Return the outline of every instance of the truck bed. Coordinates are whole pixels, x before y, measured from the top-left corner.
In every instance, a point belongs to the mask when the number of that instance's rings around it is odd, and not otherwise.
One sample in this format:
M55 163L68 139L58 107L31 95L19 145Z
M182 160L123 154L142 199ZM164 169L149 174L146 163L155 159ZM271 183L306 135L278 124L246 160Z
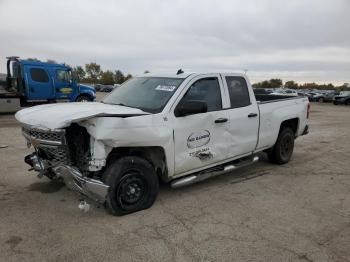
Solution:
M302 97L291 96L283 95L264 94L255 94L256 101L258 102L265 103L272 102L276 102L282 100L297 99Z
M263 95L256 95L256 99L258 102L258 106L260 114L259 139L257 146L258 151L259 150L267 148L274 144L278 136L278 133L280 129L280 125L284 120L289 119L296 119L296 124L295 137L299 136L302 134L307 123L307 114L306 114L309 102L308 98L299 96L297 97L274 95Z

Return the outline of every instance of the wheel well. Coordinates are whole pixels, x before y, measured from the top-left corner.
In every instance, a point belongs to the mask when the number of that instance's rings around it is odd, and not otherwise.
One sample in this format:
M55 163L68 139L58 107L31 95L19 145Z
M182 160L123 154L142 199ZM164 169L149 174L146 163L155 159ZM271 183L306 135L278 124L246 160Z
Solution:
M289 119L282 122L280 128L279 132L280 131L284 128L287 127L291 128L294 134L297 135L297 131L299 122L299 119L297 118L292 118L294 119Z
M114 148L109 154L107 158L107 166L111 160L113 161L122 157L127 156L138 156L143 158L147 160L154 168L158 176L159 176L164 180L166 180L167 172L166 157L164 149L161 147L121 147L117 148Z
M82 97L86 97L90 99L92 102L94 100L93 96L91 94L87 93L81 93L75 98L75 102L78 98Z

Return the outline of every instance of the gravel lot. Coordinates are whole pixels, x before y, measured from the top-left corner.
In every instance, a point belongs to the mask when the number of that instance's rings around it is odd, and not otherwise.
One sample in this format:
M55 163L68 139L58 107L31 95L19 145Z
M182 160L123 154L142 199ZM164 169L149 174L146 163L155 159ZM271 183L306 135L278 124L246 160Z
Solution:
M78 209L79 200L83 197L66 189L62 184L44 179L39 180L23 161L23 157L32 150L27 149L19 128L12 115L0 116L0 143L9 146L0 150L0 261L185 261L350 261L350 107L327 104L312 104L310 135L297 139L292 162L283 166L272 165L264 159L252 166L188 187L175 190L164 184L155 205L150 209L123 217L114 217L92 202L91 211L84 213Z

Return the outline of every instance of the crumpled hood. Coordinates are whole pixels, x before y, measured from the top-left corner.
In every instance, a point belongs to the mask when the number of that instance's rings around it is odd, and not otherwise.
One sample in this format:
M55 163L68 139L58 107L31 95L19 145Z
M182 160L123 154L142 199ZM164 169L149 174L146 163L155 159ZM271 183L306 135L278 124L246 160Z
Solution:
M122 106L105 104L98 102L88 102L84 103L80 102L74 103L64 103L44 105L35 106L21 110L15 114L16 119L22 124L34 126L38 128L49 129L54 129L66 127L72 123L98 116L107 116L126 117L142 115L147 115L148 113L138 109Z

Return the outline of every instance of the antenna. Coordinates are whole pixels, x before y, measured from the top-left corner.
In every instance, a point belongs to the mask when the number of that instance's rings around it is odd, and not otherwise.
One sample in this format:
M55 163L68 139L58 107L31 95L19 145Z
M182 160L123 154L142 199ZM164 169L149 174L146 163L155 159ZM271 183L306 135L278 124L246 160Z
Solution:
M246 75L248 70L249 69L243 69L244 73L244 75Z
M179 69L176 74L178 75L183 73L185 72L181 69Z

